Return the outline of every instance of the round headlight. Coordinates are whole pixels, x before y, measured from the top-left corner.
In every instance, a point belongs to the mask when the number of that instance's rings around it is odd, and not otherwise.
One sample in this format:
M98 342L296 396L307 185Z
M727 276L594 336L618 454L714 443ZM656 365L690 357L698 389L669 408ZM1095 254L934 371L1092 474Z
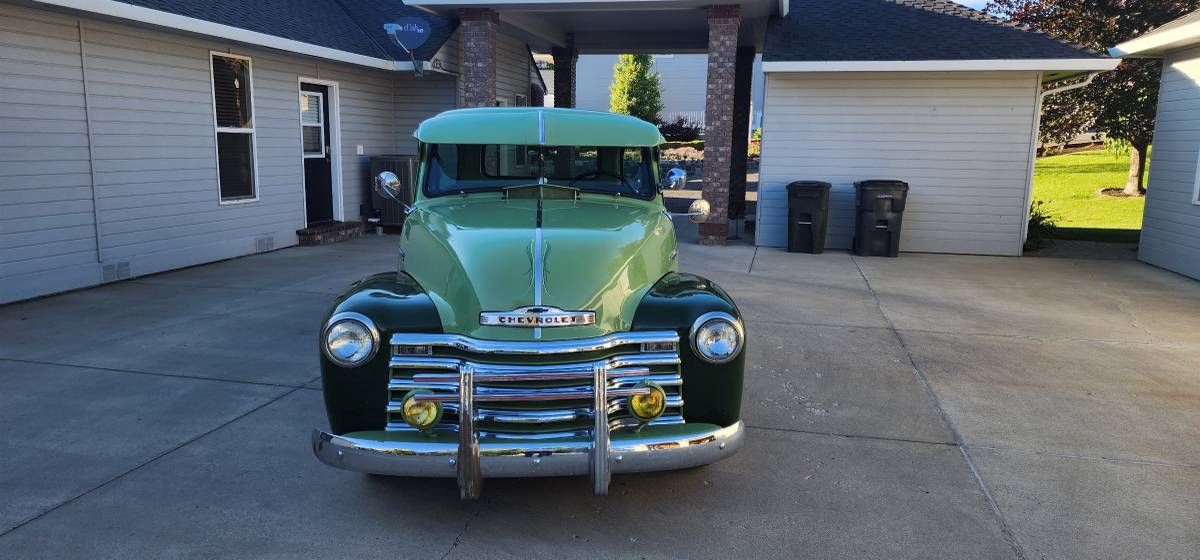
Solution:
M737 356L743 346L744 338L744 331L740 321L725 312L714 312L702 315L693 325L691 335L693 348L700 357L712 363L725 363Z
M352 367L362 364L374 356L378 345L378 333L371 321L363 315L356 313L339 313L329 320L325 329L322 344L323 352L328 359L341 367Z

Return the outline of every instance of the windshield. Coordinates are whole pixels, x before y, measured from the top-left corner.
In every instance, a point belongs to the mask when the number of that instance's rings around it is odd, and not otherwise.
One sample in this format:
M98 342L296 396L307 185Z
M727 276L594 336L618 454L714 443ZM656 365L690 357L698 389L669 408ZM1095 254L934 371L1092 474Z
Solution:
M579 189L585 191L649 199L657 193L650 169L651 155L649 147L612 147L578 146L565 147L459 144L437 144L428 146L430 163L425 187L427 197L535 184L542 176L550 183Z

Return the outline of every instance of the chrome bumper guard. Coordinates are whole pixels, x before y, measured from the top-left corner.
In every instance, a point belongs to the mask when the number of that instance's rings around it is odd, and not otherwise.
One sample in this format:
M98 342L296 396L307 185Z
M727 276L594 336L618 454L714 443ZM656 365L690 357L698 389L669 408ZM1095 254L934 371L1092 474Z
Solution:
M457 477L462 499L479 498L483 477L563 476L588 474L597 495L607 494L612 473L670 470L707 464L733 453L742 443L744 429L741 421L727 427L662 420L629 429L618 419L609 418L615 402L649 390L636 382L652 379L666 385L679 384L678 371L672 376L652 376L650 367L679 366L679 356L673 351L656 351L664 344L673 349L680 337L673 331L647 331L612 334L590 339L518 342L481 340L458 335L422 334L394 334L390 341L393 348L391 370L416 373L391 378L388 391L395 393L417 389L434 390L414 398L443 402L457 413L458 425L439 425L426 433L389 427L385 430L334 435L318 430L313 433L313 450L320 460L334 467L373 474L426 477ZM590 419L591 428L581 433L525 437L518 433L496 434L481 431L475 423L494 418L498 412L478 405L487 403L575 400L590 399L592 408L581 415ZM641 352L597 360L555 364L501 365L454 358L395 354L395 348L415 347L448 347L478 355L494 354L559 357L627 346L641 347ZM497 382L530 381L581 381L587 384L561 389L496 388ZM580 417L578 410L551 410L539 412L505 411L513 420L534 422L569 414ZM668 406L681 406L678 397L668 397ZM401 404L389 402L389 414Z
M598 469L605 474L592 480L596 494L607 493L609 473L630 473L679 469L709 464L732 454L744 443L744 424L739 421L727 427L705 424L688 424L676 426L648 426L638 432L620 431L611 434L607 447L589 440L575 439L561 441L545 440L514 441L510 439L477 441L470 454L481 478L594 475ZM459 433L429 434L376 431L335 435L315 429L312 438L314 453L324 463L341 469L374 474L419 477L457 477L464 497L471 498L470 489L478 490L480 481L469 473L464 477L461 467Z

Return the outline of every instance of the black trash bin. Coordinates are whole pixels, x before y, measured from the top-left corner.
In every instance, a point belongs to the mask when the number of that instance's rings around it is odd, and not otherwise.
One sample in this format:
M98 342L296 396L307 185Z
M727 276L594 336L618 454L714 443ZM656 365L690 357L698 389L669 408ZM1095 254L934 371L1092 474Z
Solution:
M823 252L826 238L829 201L830 183L817 181L794 181L787 186L788 209L787 234L787 252L804 252L819 254Z
M854 254L862 256L880 256L897 257L901 232L903 213L909 187L906 182L895 180L869 180L855 183L856 193L856 230L853 246Z

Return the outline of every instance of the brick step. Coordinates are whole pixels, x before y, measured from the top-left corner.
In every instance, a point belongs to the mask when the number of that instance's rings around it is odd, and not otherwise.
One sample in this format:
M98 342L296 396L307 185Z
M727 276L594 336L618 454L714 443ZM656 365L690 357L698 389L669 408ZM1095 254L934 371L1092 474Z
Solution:
M325 245L360 238L364 230L364 224L360 222L328 222L308 227L297 231L298 240L300 245L305 246Z

